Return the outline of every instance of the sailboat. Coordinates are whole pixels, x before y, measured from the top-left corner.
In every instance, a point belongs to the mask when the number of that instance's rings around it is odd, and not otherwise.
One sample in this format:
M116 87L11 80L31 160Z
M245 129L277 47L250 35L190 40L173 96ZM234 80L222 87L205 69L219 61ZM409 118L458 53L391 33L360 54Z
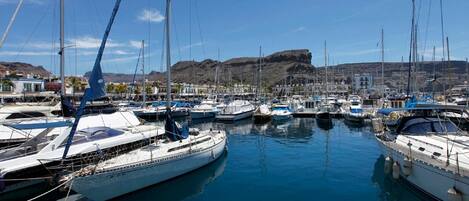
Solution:
M42 132L35 137L16 148L0 151L0 196L18 190L25 188L37 183L50 179L68 167L79 167L84 166L91 162L105 159L120 154L128 152L142 146L149 144L152 138L164 133L164 130L152 125L142 125L138 118L132 112L118 112L111 114L107 114L91 116L83 116L86 104L88 102L105 96L104 83L100 64L102 56L110 30L119 7L120 0L118 0L115 6L110 20L105 32L89 81L90 88L87 88L77 111L73 122L70 121L66 128L60 127L55 128L51 127L45 130L50 130L63 129L56 132Z
M166 0L166 16L165 20L166 24L166 38L167 92L166 96L167 100L166 111L165 134L166 138L160 139L151 144L113 158L101 161L96 164L81 169L66 177L73 179L73 185L69 186L75 191L93 200L106 200L182 175L206 165L214 161L222 155L225 149L226 143L226 135L224 131L214 130L211 129L202 131L194 130L190 131L187 127L179 128L172 118L170 101L171 97L171 84L170 37L170 20L171 0Z
M328 102L328 78L327 67L328 69L327 62L327 51L326 40L324 44L325 50L324 48L325 58L325 71L326 77L325 75L326 83L325 81L326 89L326 93L325 102L324 99L320 106L319 107L318 111L316 114L316 122L320 128L327 130L331 129L333 126L331 113L332 109L332 105Z

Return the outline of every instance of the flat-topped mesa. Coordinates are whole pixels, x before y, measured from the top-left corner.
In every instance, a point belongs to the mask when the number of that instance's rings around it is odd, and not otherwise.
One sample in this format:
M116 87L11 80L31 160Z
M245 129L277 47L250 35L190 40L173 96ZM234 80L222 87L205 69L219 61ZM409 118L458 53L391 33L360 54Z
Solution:
M297 50L288 50L275 53L264 58L264 62L286 62L284 61L298 62L307 64L311 64L312 55L311 52L310 53L308 49L301 49Z

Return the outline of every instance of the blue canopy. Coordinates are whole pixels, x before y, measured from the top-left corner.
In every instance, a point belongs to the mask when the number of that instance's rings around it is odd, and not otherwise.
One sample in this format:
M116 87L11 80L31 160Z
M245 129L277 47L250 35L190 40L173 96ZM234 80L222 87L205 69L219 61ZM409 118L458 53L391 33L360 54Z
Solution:
M39 129L55 128L60 127L67 127L72 125L73 124L71 121L67 120L65 121L51 122L43 123L39 123L21 124L3 124L6 126L14 128L20 130Z
M392 112L394 111L398 111L398 109L394 108L384 108L380 109L377 111L379 114L388 115Z

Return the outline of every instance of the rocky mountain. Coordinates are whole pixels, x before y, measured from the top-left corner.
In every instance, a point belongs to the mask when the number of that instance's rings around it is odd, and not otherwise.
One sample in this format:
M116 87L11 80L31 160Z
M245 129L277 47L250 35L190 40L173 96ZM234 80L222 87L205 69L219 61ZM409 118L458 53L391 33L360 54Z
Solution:
M43 77L41 78L47 77L51 75L52 74L48 71L42 66L35 66L30 64L19 62L0 62L0 75L5 76L6 74L15 75L13 74L26 76L28 74L34 77Z
M215 84L215 74L218 66L218 80L221 86L232 83L242 83L252 84L256 83L257 72L259 61L259 57L241 57L239 58L233 58L222 62L214 60L208 59L201 61L182 61L177 63L172 66L172 77L174 82L179 82L205 84ZM311 63L311 53L306 49L290 50L278 52L263 58L262 74L261 72L263 83L268 86L272 86L285 83L289 84L306 83L325 80L325 67L319 67L315 68ZM469 79L468 73L466 73L466 61L440 62L422 62L416 67L412 68L412 78L418 86L424 86L428 80L434 77L434 70L439 83L456 84L460 84ZM338 84L340 80L344 80L350 85L353 74L359 74L368 73L372 75L375 83L381 83L381 62L369 62L367 63L347 63L328 67L328 81L336 80ZM408 62L385 62L384 67L384 74L385 84L391 87L398 87L407 84ZM104 73L105 80L113 82L131 82L134 75L124 74ZM153 71L147 75L147 79L151 81L156 80L164 81L165 73ZM136 76L137 81L141 80L141 75Z
M241 82L251 84L256 83L257 71L259 64L259 57L241 57L227 60L222 62L214 60L208 59L199 62L195 61L182 61L178 62L172 66L172 80L175 82L180 82L206 84L215 84L216 70L218 66L218 79L220 84L241 83ZM299 50L289 50L275 53L266 57L262 58L262 75L265 84L270 86L279 83L287 77L295 74L307 76L313 74L314 67L311 63L311 53L305 49ZM124 74L104 73L105 80L113 82L131 82L134 75ZM165 76L164 73L153 71L147 75L147 80L153 80L157 79L163 81ZM139 74L136 79L141 81L141 77ZM89 72L84 75L89 75Z

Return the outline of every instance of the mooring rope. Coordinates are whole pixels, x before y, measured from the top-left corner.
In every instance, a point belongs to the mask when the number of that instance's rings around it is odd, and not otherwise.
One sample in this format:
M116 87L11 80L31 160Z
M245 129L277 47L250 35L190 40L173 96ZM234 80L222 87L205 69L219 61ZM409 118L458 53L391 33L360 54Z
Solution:
M29 199L28 200L28 201L32 201L42 197L61 187L68 183L68 182L72 181L73 178L70 178L70 179L57 186L52 189L37 196L33 198Z

